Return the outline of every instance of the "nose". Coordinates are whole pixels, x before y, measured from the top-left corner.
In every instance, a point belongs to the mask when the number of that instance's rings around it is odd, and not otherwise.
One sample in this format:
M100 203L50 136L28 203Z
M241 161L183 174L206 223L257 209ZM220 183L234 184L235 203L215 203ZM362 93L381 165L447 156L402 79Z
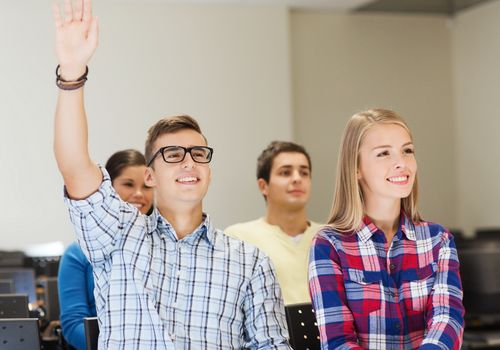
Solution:
M406 168L407 164L406 162L407 162L406 158L404 154L397 154L395 157L394 162L396 170L397 169L402 169Z
M143 188L141 187L137 187L134 192L133 194L135 198L139 197L140 198L144 197L144 195Z
M186 152L184 160L182 162L182 167L185 168L194 168L195 163L190 152Z
M300 171L294 171L292 175L292 179L293 183L298 183L302 181L302 177L300 173L298 172Z

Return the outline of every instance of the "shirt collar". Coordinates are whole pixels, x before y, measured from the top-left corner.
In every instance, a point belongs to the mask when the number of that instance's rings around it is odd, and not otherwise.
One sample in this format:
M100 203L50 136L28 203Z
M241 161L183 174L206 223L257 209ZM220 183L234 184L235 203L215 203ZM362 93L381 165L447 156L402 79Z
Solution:
M148 234L158 233L160 237L177 241L178 239L172 226L159 212L157 208L154 208L153 213L149 217L148 222L149 226L147 230ZM202 239L206 240L208 244L215 245L215 237L216 231L211 222L209 215L203 212L202 222L193 232L182 239L182 241L193 244L199 240Z
M375 233L379 230L369 217L365 215L360 226L355 232L358 236L361 242L365 242L369 240L372 236ZM415 227L413 223L407 215L401 210L400 219L400 225L401 231L409 240L416 241Z

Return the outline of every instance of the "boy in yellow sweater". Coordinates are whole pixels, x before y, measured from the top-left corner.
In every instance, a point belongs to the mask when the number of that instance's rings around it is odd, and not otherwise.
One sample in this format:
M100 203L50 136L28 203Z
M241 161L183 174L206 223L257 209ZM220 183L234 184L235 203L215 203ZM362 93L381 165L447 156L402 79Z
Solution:
M311 163L309 154L302 146L291 142L273 141L259 156L257 164L257 184L266 201L267 207L266 215L253 221L232 225L225 230L226 234L250 243L256 246L269 256L275 267L278 281L282 290L285 305L310 302L307 276L309 251L313 237L322 225L308 220L306 206L310 197L311 187Z

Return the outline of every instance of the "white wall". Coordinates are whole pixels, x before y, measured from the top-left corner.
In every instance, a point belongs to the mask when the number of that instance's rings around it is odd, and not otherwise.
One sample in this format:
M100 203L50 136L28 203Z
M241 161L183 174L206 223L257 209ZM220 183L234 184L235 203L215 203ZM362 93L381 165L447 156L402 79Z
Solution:
M103 163L114 150L132 147L142 150L146 129L161 116L186 112L198 118L215 150L213 182L205 206L219 227L260 216L264 210L264 203L256 188L254 175L256 158L271 139L294 139L310 149L313 159L313 198L309 210L313 219L323 221L329 212L340 133L348 118L357 111L374 106L393 108L406 117L415 134L422 192L422 207L425 217L452 227L462 227L468 232L477 227L499 225L500 167L496 153L500 146L496 101L500 85L500 73L496 66L500 55L500 1L495 1L463 13L451 21L443 17L382 15L348 15L329 12L290 12L284 7L250 6L173 6L153 2L97 1L95 12L100 16L101 34L100 46L90 65L90 74L86 90L90 129L91 151L96 161ZM50 7L52 0L26 0L4 3L0 14L0 30L4 44L0 61L0 121L0 149L2 196L0 207L0 249L22 248L33 243L60 240L66 244L74 239L62 198L62 182L52 155L53 114L57 90L54 84L53 28Z
M309 210L314 219L323 220L327 219L331 203L340 137L348 118L356 112L373 107L383 107L396 110L407 120L414 134L418 161L421 196L420 204L425 219L451 226L456 224L455 128L453 115L451 53L451 32L448 20L442 17L389 15L348 15L325 12L300 12L291 14L294 118L296 139L310 149L313 160L313 197Z
M481 227L500 227L500 136L500 114L499 110L500 78L499 64L500 60L500 1L492 1L457 16L453 23L453 56L456 118L457 122L457 144L456 149L458 165L458 221L468 234Z
M213 180L205 207L219 227L261 215L265 205L256 188L254 176L256 156L272 138L289 139L292 135L291 116L288 13L284 7L176 6L144 1L139 4L120 1L96 1L95 10L100 20L100 47L90 63L89 80L86 87L91 153L96 161L104 163L108 156L116 150L133 147L142 150L147 128L162 116L183 113L191 114L198 119L215 151L213 166ZM0 93L1 143L0 152L2 167L0 174L3 195L0 206L0 249L19 249L33 243L60 240L67 244L73 240L73 234L62 198L62 182L52 155L53 115L57 91L54 82L55 60L50 0L7 1L0 12L0 31L4 36L2 42Z

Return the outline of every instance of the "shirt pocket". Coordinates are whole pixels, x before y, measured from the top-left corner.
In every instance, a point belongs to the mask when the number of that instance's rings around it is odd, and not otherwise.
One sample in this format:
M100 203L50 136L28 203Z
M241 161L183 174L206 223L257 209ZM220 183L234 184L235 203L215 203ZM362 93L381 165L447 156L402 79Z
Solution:
M354 315L367 315L381 308L381 301L382 297L381 293L382 283L382 275L380 271L368 271L350 268L345 270L344 271L344 283L347 303L351 311Z
M426 309L428 300L434 284L437 270L437 262L432 262L432 263L421 268L405 270L401 272L402 285L401 286L402 289L401 294L403 297L404 303L407 310L417 312L421 312Z

